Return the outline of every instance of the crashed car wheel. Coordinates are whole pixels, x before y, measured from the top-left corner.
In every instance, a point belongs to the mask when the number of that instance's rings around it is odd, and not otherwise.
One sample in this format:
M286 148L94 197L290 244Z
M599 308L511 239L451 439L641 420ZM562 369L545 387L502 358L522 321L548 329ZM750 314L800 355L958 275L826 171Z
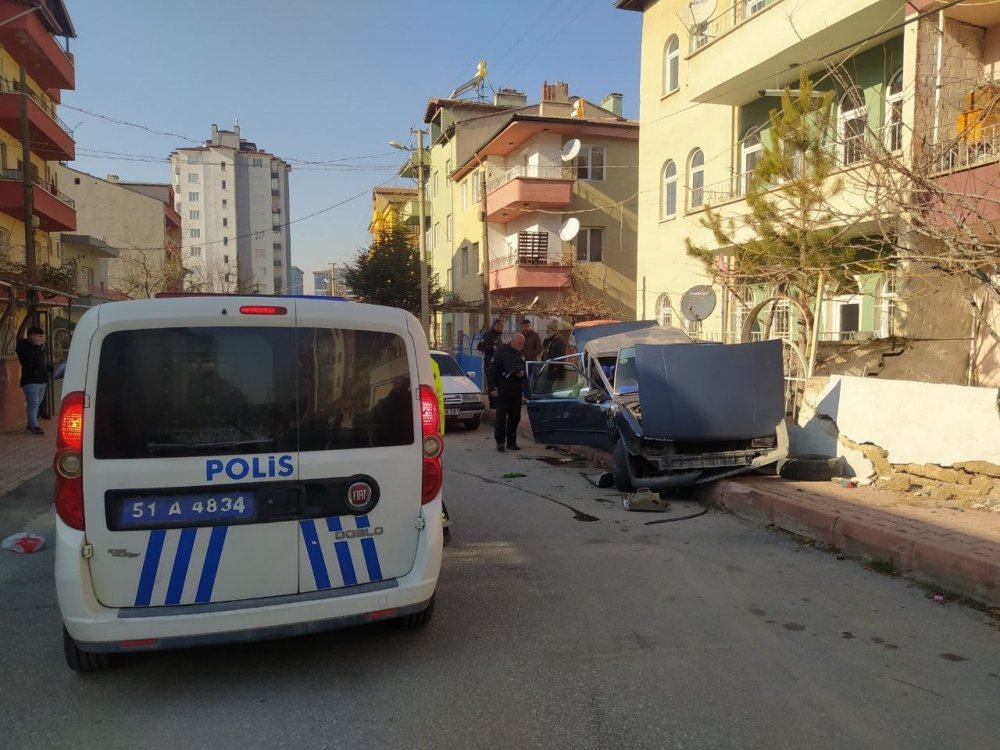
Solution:
M827 481L836 476L840 476L843 471L841 456L805 455L790 456L777 462L777 472L779 476L785 479L803 481Z
M634 488L629 477L628 466L627 462L631 460L630 456L623 440L619 439L613 452L612 469L613 476L616 489L621 492L633 492Z

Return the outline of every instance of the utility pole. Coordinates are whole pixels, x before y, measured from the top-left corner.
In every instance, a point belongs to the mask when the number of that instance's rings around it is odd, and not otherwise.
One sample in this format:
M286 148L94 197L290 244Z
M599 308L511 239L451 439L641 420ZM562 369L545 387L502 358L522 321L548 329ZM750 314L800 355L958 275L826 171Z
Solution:
M20 101L21 145L22 149L21 164L24 201L25 247L25 261L29 282L34 282L36 275L36 259L34 237L33 204L33 185L30 154L30 133L28 117L28 91L25 68L22 64L19 68L19 82L21 93Z
M484 305L484 330L488 330L492 324L491 284L490 275L489 231L488 227L486 189L486 167L480 162L479 184L480 188L481 241L483 269Z
M425 333L425 337L430 341L429 296L426 238L426 232L424 224L425 210L424 149L424 130L416 129L417 141L418 177L418 209L420 216L420 228L418 241L420 258L420 321Z
M336 263L334 262L329 264L328 279L328 296L336 296L336 286L335 282L336 268Z

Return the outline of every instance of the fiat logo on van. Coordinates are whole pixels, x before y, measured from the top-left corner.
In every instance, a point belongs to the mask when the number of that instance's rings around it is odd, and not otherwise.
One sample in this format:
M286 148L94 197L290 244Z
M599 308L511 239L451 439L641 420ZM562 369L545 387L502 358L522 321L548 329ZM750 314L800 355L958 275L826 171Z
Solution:
M345 501L348 512L357 515L364 515L371 511L379 500L379 488L374 479L366 475L356 475L347 479L346 483L347 487Z

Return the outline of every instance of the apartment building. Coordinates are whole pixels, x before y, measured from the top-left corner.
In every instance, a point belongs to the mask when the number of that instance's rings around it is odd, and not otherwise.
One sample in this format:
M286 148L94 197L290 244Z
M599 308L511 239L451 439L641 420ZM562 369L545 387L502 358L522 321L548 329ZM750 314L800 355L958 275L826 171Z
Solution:
M296 266L290 267L289 295L304 295L304 280L305 274L303 270Z
M409 230L410 237L414 245L418 242L419 236L418 219L419 215L418 200L418 189L413 187L383 186L372 189L372 219L369 225L369 231L374 238L384 231L394 226L402 226Z
M816 91L832 95L834 118L824 144L836 158L834 179L844 186L835 211L846 241L869 241L882 234L893 246L891 264L879 272L855 274L851 284L824 292L817 319L820 342L909 339L904 357L885 358L886 351L899 356L903 345L885 344L860 372L881 372L884 376L957 383L996 381L997 348L968 301L980 297L979 309L989 312L992 300L954 263L946 272L926 259L946 255L948 232L976 222L994 248L999 245L993 224L1000 142L997 134L1000 68L1000 13L995 4L850 0L834 4L760 0L690 3L685 0L617 0L617 8L643 13L639 194L652 197L639 205L638 316L681 325L697 338L738 341L748 315L755 315L775 289L714 284L718 304L706 318L691 321L679 307L685 292L713 281L702 264L687 254L686 241L717 250L722 267L730 254L704 222L708 208L737 223L749 213L745 194L763 148L773 137L769 113L780 106L780 90L795 87L804 70ZM909 194L891 195L880 182L896 166L930 178L922 190L937 207L942 195L961 196L960 205L987 203L964 213L904 204ZM784 300L774 305L769 334L788 339L804 314ZM762 324L754 323L754 336L763 334Z
M174 193L171 184L122 181L116 174L102 178L60 164L56 172L64 189L76 206L78 234L93 238L114 250L101 259L98 275L91 279L84 264L78 267L78 290L86 296L95 294L99 297L151 298L161 291L179 291L182 285L183 271L181 264L181 219L174 207ZM64 246L64 260L75 260L75 256ZM101 278L106 279L106 290L100 287ZM97 250L101 246L90 243Z
M189 272L186 282L188 288L206 291L285 294L291 284L291 259L289 213L289 174L292 168L287 162L241 137L238 124L231 130L221 130L213 124L211 137L204 146L176 149L170 156L177 212L181 215L183 240L182 251L185 267Z

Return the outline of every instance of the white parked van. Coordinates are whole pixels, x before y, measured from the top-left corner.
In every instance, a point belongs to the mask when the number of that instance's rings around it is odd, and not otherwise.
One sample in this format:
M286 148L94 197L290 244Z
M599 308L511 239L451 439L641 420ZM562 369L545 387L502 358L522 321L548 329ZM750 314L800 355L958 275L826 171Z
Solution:
M110 653L281 637L390 618L415 628L430 620L441 559L441 436L428 347L417 319L401 310L319 298L274 298L200 295L104 304L86 312L75 329L66 368L56 454L56 581L68 665L82 672L107 667Z

